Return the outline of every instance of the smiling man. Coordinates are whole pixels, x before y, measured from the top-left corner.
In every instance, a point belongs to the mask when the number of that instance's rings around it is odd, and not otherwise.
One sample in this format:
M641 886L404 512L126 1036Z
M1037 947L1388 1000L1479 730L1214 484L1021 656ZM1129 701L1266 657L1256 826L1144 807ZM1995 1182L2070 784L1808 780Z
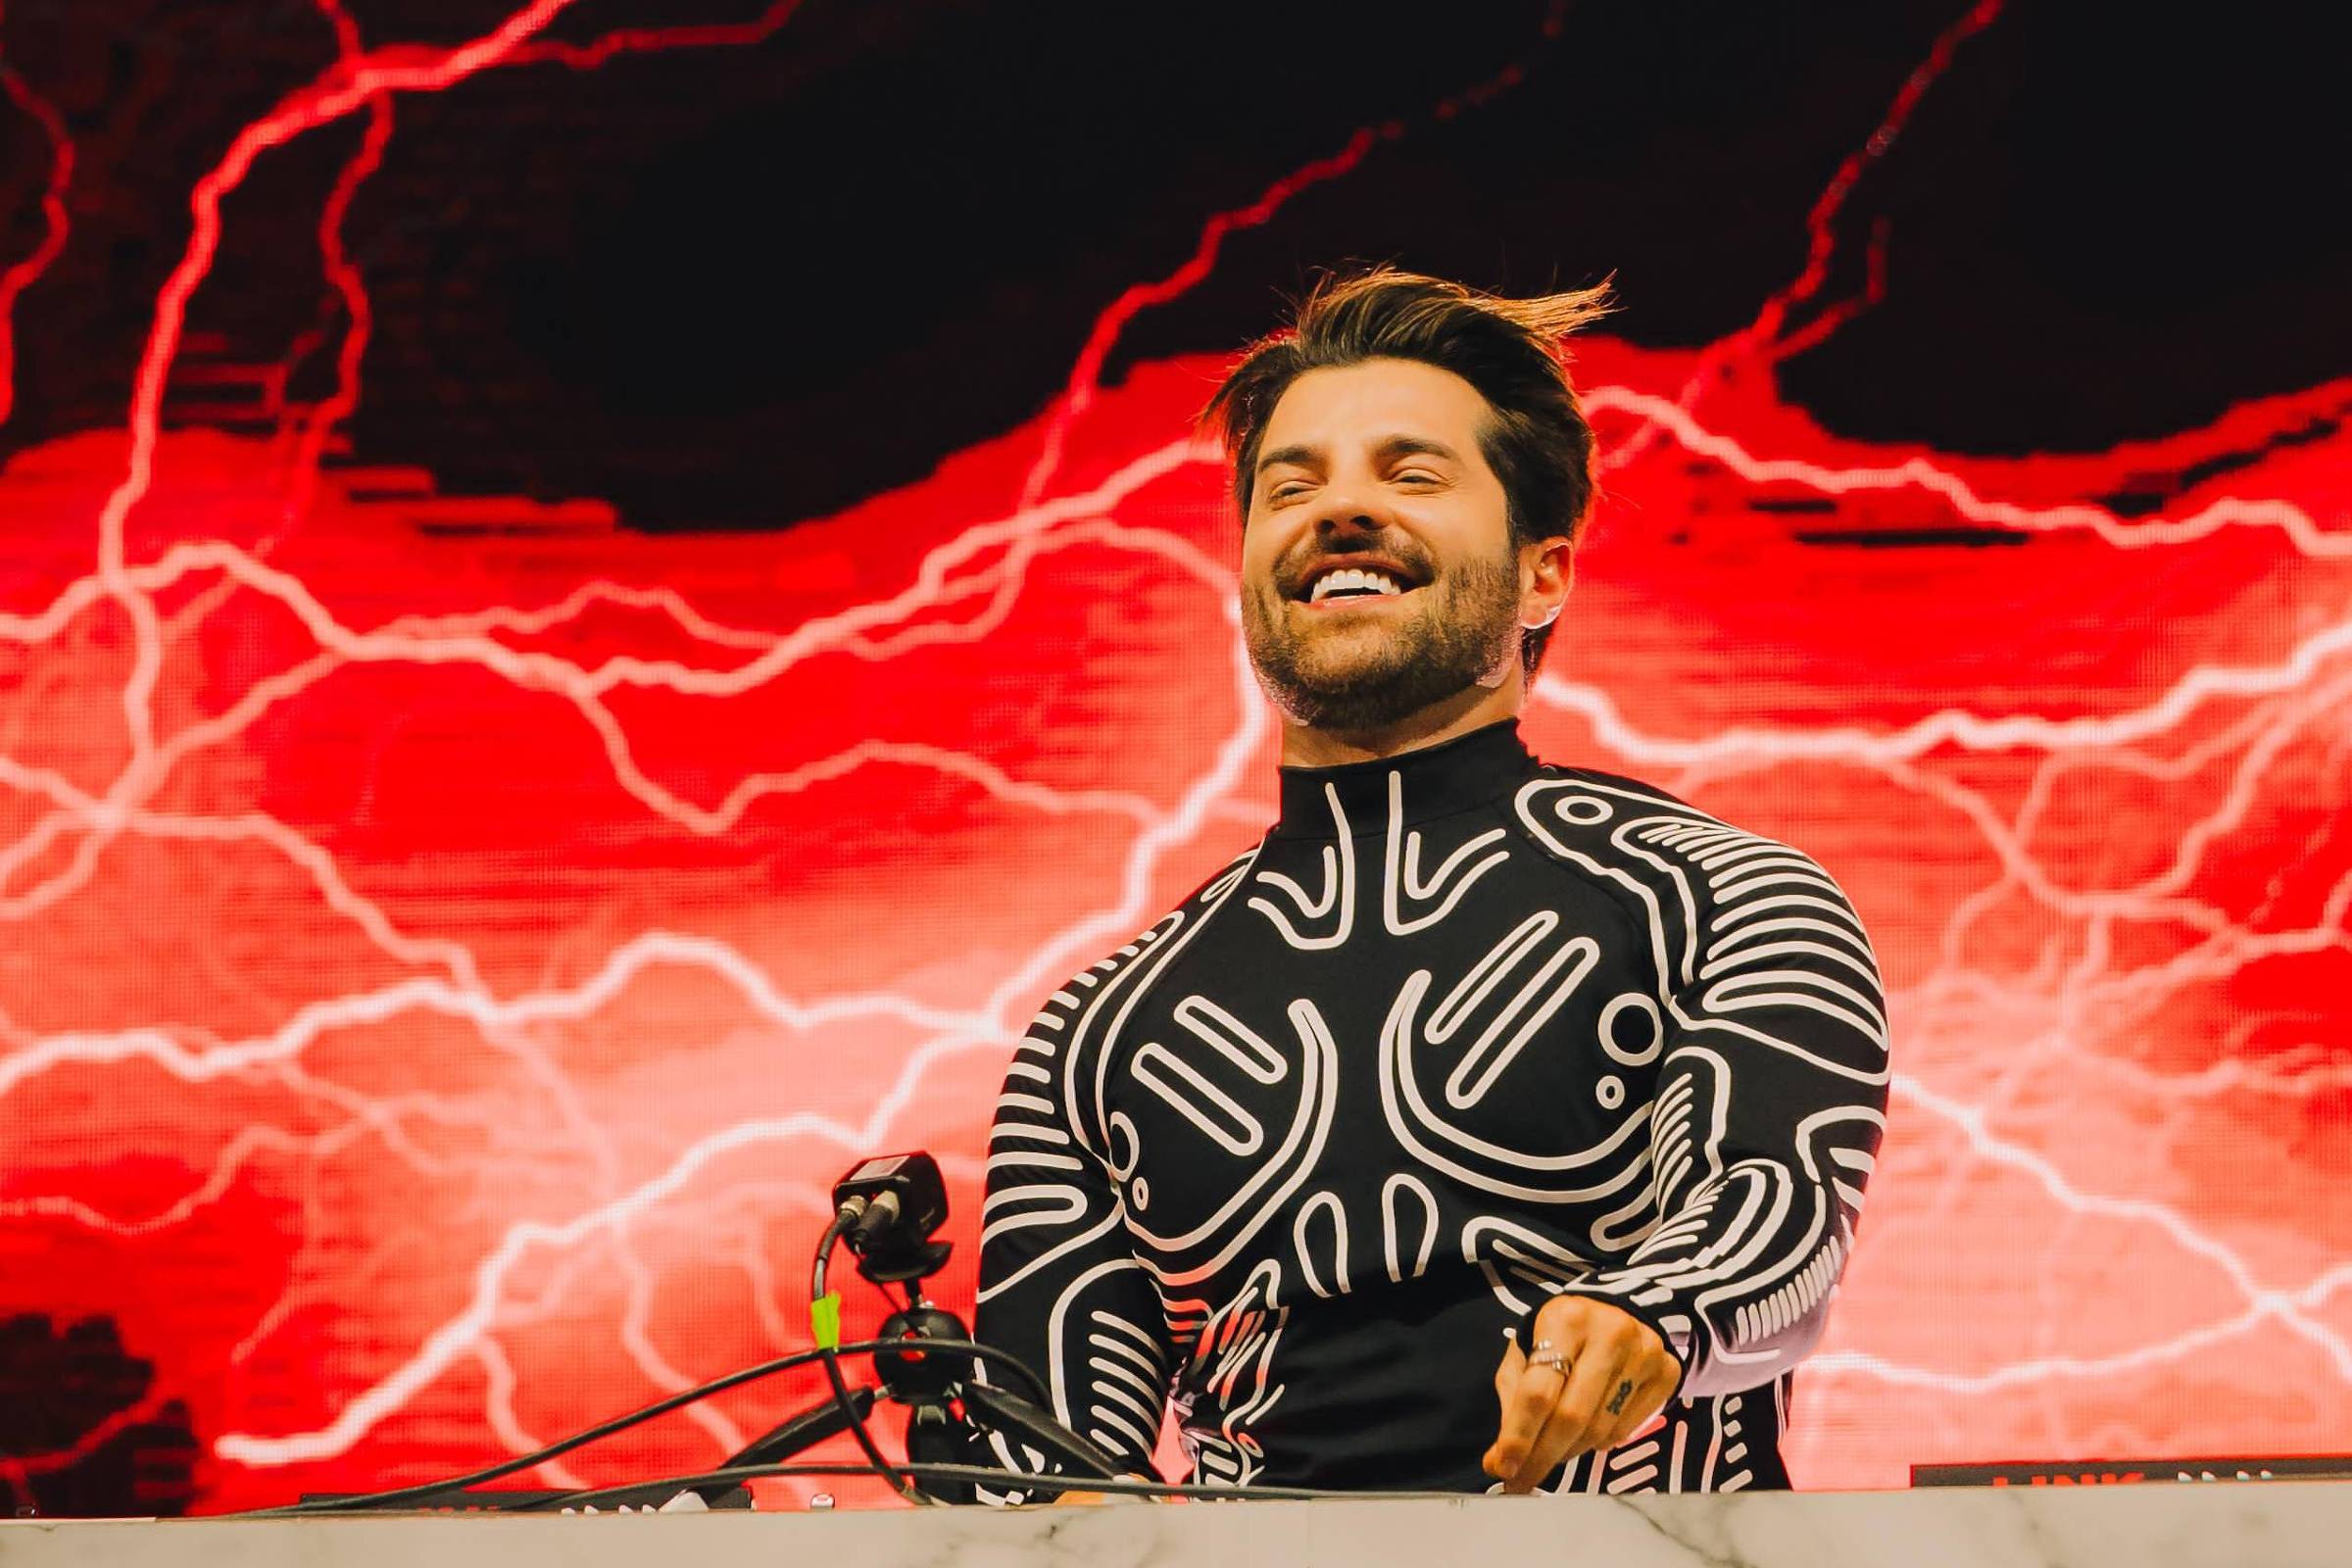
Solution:
M1516 722L1568 589L1592 496L1592 440L1561 363L1560 337L1598 313L1598 290L1513 302L1385 270L1325 286L1231 372L1208 411L1225 437L1244 523L1240 598L1249 656L1283 721L1279 822L1182 905L1054 995L1015 1053L991 1135L976 1334L1047 1372L1057 1415L1144 1475L1170 1406L1199 1483L1474 1491L1721 1491L1788 1485L1779 1450L1794 1364L1816 1344L1847 1257L1883 1127L1888 1046L1875 956L1848 901L1817 862L1628 777L1536 760Z

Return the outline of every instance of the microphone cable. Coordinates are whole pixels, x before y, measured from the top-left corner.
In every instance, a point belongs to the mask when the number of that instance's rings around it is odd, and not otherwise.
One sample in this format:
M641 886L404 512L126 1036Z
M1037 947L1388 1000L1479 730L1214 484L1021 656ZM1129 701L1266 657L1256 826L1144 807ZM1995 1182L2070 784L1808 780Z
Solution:
M891 1466L870 1432L865 1416L858 1409L842 1372L837 1351L840 1336L841 1298L828 1290L827 1280L830 1258L842 1236L870 1206L864 1199L853 1197L842 1202L819 1242L812 1261L809 1297L810 1322L821 1362L839 1408L873 1470L908 1502L923 1506L943 1505Z
M351 1496L326 1497L239 1512L221 1517L257 1518L310 1516L376 1510L410 1502L427 1508L440 1498L527 1470L717 1394L820 1361L825 1352L812 1348L746 1367L664 1397L633 1411L587 1428L535 1450L456 1477ZM1045 1382L1036 1371L1011 1353L969 1341L925 1341L925 1347L996 1363L1017 1378L1046 1408L1052 1403ZM904 1350L908 1343L902 1339L848 1342L832 1347L835 1354L871 1354L886 1350ZM851 1466L852 1474L872 1474L870 1465Z

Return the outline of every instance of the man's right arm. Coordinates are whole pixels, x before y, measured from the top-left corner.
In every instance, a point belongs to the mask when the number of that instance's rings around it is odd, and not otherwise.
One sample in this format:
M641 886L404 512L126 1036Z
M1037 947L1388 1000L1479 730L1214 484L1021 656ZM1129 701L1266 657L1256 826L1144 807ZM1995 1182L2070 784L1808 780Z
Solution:
M1079 1064L1066 1042L1077 1027L1077 997L1065 990L1039 1017L1014 1053L995 1113L987 1162L975 1336L981 1343L1014 1353L1046 1379L1053 1396L1050 1414L1117 1457L1121 1470L1150 1477L1174 1358L1157 1294L1129 1245L1118 1192L1076 1094ZM991 1439L997 1460L1024 1470L1038 1469L1043 1458L1011 1439ZM1020 1391L1004 1368L982 1373L989 1385Z

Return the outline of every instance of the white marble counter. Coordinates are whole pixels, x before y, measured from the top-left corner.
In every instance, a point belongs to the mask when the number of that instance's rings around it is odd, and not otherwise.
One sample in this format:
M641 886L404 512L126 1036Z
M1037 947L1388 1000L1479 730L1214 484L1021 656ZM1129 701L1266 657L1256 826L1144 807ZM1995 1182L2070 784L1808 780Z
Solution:
M1573 1564L1581 1568L2344 1568L2352 1563L2352 1483L2277 1483L1665 1497L1467 1497L1457 1500L1371 1500L818 1513L468 1517L0 1523L0 1565L30 1568L372 1568L429 1560L433 1568L635 1568L656 1560L713 1568L820 1564L857 1568L1003 1568L1031 1564L1122 1568L1209 1563L1217 1567L1348 1568Z

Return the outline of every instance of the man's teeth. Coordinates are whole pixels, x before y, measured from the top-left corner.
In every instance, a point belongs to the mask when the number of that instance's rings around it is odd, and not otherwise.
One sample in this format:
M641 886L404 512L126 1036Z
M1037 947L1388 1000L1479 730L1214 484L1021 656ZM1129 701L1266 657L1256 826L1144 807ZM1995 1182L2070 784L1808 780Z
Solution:
M1384 573L1360 568L1343 568L1324 574L1312 586L1309 602L1318 603L1336 594L1363 595L1368 594L1395 596L1404 591L1397 582Z

